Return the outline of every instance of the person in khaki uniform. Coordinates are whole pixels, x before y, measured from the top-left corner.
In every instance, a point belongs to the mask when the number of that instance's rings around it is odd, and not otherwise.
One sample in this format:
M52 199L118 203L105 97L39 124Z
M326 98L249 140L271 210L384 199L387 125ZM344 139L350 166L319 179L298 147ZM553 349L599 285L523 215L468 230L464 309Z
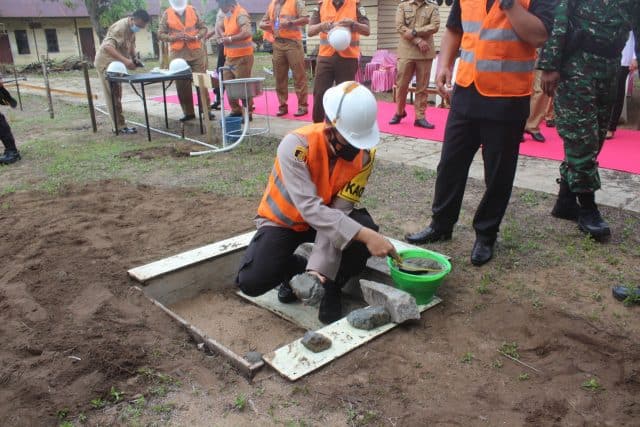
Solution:
M395 24L400 37L397 53L398 57L398 71L396 83L397 89L397 109L389 124L397 124L407 115L405 109L406 99L409 85L415 72L416 78L415 107L415 115L414 126L429 129L436 127L425 119L425 113L428 95L427 88L433 59L436 55L433 35L438 31L440 23L438 6L426 0L406 0L399 4L396 13Z
M113 111L113 106L111 100L111 85L106 79L106 70L110 63L114 61L120 61L129 69L135 69L136 65L134 61L135 47L135 33L146 27L150 20L148 13L144 10L136 10L130 17L123 18L111 25L95 57L94 64L101 82L108 110L113 124L125 134L136 133L135 128L125 127L125 120L122 111L121 99L122 93L121 88L121 84L115 84L113 88L115 104L115 111ZM115 132L116 128L111 129Z
M224 53L226 57L225 66L230 68L224 69L223 76L224 80L251 77L254 60L252 34L250 17L247 11L234 0L219 0L220 9L225 13L225 17L223 21L223 36L222 41L224 45ZM234 117L242 116L242 110L238 99L230 100L229 101L232 110L229 116ZM253 99L249 100L249 111L253 110Z
M273 0L270 5L260 24L261 29L274 35L272 60L276 85L276 91L279 102L279 110L276 116L282 116L288 114L288 72L290 67L293 74L295 91L298 99L298 109L294 116L302 116L308 113L308 103L307 99L308 87L306 72L304 65L304 52L302 42L302 27L308 23L309 19L305 11L305 6L303 0Z
M206 25L193 7L187 4L187 0L170 0L170 7L165 10L159 23L158 34L159 40L169 43L169 54L170 60L181 58L185 60L191 68L192 72L205 73L207 66L206 48L202 42L207 32ZM185 80L177 80L175 84L183 115L179 120L183 122L195 118L191 81ZM209 106L209 97L207 93L202 101L204 106Z

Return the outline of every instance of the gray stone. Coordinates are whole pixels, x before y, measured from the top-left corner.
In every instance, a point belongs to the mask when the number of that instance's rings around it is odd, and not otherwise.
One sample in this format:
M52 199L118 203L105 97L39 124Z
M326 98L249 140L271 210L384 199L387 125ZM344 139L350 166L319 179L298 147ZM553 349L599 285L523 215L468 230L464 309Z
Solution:
M250 351L246 353L244 357L249 363L254 364L259 362L262 361L262 353L255 351Z
M420 312L416 302L415 298L406 292L385 284L367 280L360 280L360 283L364 299L370 306L381 306L387 309L393 323L401 323L410 319L420 319Z
M390 322L390 315L384 307L378 306L371 306L352 311L347 317L349 324L355 328L369 330L376 328Z
M331 347L332 341L327 337L321 334L314 331L307 331L301 340L301 344L310 350L316 353L324 351Z
M292 289L297 298L306 304L314 306L319 304L324 294L324 288L318 277L312 274L306 273L302 273L293 277L289 282Z

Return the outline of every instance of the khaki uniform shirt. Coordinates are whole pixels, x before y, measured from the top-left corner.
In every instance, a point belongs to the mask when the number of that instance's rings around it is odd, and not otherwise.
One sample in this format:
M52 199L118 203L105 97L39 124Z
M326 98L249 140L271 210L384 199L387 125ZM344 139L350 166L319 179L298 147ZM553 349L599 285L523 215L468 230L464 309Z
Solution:
M189 49L185 43L184 47L178 51L171 50L171 58L181 58L187 61L191 61L199 59L204 55L206 55L206 51L204 49L204 38L207 32L207 28L204 22L194 8L196 15L197 21L195 26L198 31L198 37L201 42L202 48L193 50ZM168 23L167 11L165 10L161 18L158 29L158 39L164 42L171 43L172 39ZM178 15L181 21L184 23L186 14Z
M305 4L303 0L296 0L296 16L299 18L308 16L308 13L306 11ZM284 1L276 1L274 8L274 16L278 16L280 12L281 7L286 0ZM259 25L259 27L264 24L270 22L270 17L268 13L268 8L266 13L263 17ZM280 37L279 34L275 34L274 30L274 37ZM273 25L273 22L270 23Z
M423 54L415 43L416 39L407 40L400 36L397 53L399 59L433 59L436 55L435 46L433 36L438 31L440 23L439 11L437 5L426 0L407 0L401 2L398 6L395 20L396 28L399 34L403 33L407 30L416 30L417 34L416 37L425 40L429 46L429 50Z
M277 149L277 156L285 186L293 204L298 210L306 222L317 232L313 249L307 264L307 269L319 272L330 279L334 280L339 268L342 253L360 230L363 226L348 216L354 208L354 203L336 195L329 205L324 204L323 200L317 193L317 188L312 180L309 169L304 161L300 161L296 155L299 146L308 149L308 143L306 139L294 133L290 133L283 138ZM281 226L262 217L257 217L255 221L258 228L264 226ZM364 161L367 165L371 158L365 153Z
M134 55L135 49L135 35L130 28L129 17L120 20L111 25L95 57L94 65L98 71L104 71L112 61L120 60L105 51L104 47L111 46L124 56L131 59Z

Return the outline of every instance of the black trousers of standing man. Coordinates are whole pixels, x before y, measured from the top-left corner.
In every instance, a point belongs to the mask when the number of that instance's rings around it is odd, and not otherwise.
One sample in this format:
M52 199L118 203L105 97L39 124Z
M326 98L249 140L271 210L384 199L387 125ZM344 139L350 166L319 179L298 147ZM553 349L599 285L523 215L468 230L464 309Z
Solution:
M0 139L4 146L6 151L16 151L17 149L15 144L15 140L10 127L4 115L0 112Z
M315 241L316 231L312 229L302 232L295 231L291 229L277 226L262 226L257 231L244 254L237 276L236 281L242 291L249 296L259 296L274 288L283 282L287 282L295 275L305 271L307 262L305 258L294 254L297 247L302 243ZM371 255L365 245L360 242L353 242L343 251L340 265L335 282L338 286L343 286L349 278L359 274L364 270L367 260ZM376 231L379 229L369 214L365 209L354 209L349 216L357 222Z
M500 121L474 118L470 118L451 109L448 118L440 161L438 167L434 198L432 206L432 228L444 232L450 232L458 220L470 166L477 151L481 148L484 165L484 178L486 189L474 216L473 223L477 239L489 244L494 243L511 195L517 164L521 136L524 130L525 120Z

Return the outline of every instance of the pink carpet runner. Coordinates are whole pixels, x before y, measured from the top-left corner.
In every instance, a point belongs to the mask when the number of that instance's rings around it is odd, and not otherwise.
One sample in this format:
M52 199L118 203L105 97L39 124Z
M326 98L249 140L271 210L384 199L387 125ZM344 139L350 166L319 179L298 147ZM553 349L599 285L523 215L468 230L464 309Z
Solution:
M395 112L395 103L378 101L378 114L380 130L385 133L442 142L444 138L444 129L449 109L429 107L426 112L426 118L437 127L432 130L413 127L414 114L413 105L406 105L407 116L399 125L389 125L388 122ZM624 129L618 129L613 140L607 140L599 157L600 167L638 174L640 174L640 131ZM547 128L542 124L541 131L546 138L546 143L540 143L533 141L528 134L520 148L520 155L553 160L562 160L564 156L562 140L554 128ZM265 91L262 96L255 98L255 114L267 114L267 102L269 115L274 117L278 110L278 100L274 91ZM289 114L282 118L311 122L312 95L309 95L309 112L306 116L296 117L292 115L297 109L297 100L295 95L289 94ZM179 103L177 96L167 96L167 103ZM153 101L162 102L162 97L154 97Z

